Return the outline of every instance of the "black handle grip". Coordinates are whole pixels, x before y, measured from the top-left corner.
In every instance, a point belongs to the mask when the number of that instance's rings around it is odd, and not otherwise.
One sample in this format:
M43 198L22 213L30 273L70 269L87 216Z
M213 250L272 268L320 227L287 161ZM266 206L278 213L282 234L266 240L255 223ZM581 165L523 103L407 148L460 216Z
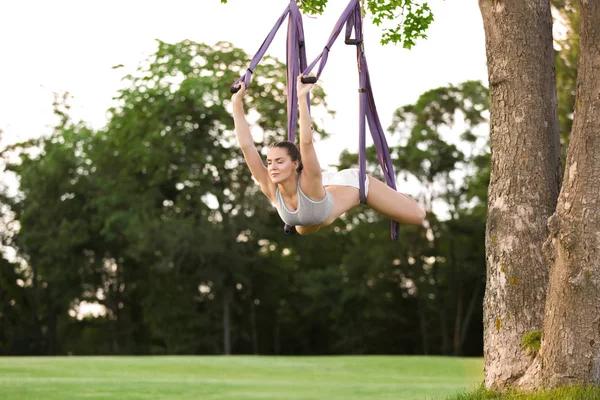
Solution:
M313 84L317 82L317 77L312 76L309 76L305 77L301 77L301 82L305 84Z
M230 91L233 94L237 93L240 89L240 87L238 86L231 86Z
M350 38L346 38L345 40L345 44L350 45L357 45L362 43L362 40Z

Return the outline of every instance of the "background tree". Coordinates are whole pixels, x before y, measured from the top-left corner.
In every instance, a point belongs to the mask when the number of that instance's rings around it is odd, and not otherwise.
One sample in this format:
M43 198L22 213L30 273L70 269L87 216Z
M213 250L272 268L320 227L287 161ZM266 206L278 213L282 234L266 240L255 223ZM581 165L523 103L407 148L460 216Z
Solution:
M556 70L556 81L558 100L558 111L560 135L562 148L563 160L566 160L566 151L568 147L572 124L575 101L577 74L577 69L579 53L579 8L576 0L552 0L551 3L556 15L554 24L557 28L556 31L560 33L554 38L556 50L555 66Z
M400 43L405 48L411 49L415 44L417 39L422 38L426 38L426 32L429 26L433 21L433 15L429 7L427 2L411 0L387 0L383 1L379 0L360 0L361 7L365 15L369 14L376 25L382 27L382 34L381 43ZM304 0L296 2L301 11L308 14L320 14L325 10L328 0ZM227 0L221 0L221 3L227 3ZM395 26L388 27L390 24Z
M457 86L450 86L433 89L421 95L414 105L404 106L395 112L391 127L394 133L403 129L410 132L405 144L394 148L397 158L397 169L404 174L410 173L425 185L425 196L429 209L428 225L432 236L428 248L421 252L426 257L423 261L427 267L423 270L432 287L423 294L423 302L428 297L433 297L436 301L443 354L461 355L466 333L477 303L481 300L482 290L481 284L483 259L481 251L483 243L477 239L484 225L483 215L474 213L469 193L476 182L465 180L464 176L457 178L457 173L466 175L478 170L475 160L487 154L486 140L482 140L478 127L486 122L486 112L488 107L487 90L480 82L465 82ZM445 204L448 215L441 219L432 212L433 203ZM442 138L449 137L453 145ZM472 294L469 298L465 298L466 293Z
M534 364L532 376L533 385L553 387L568 384L600 384L600 258L597 250L600 246L600 235L597 228L600 221L599 186L600 155L593 151L600 143L600 116L597 112L600 108L600 67L597 61L600 56L600 3L581 1L580 6L580 47L574 117L563 183L556 210L548 222L549 236L544 246L544 253L552 266L551 271L539 357Z
M111 111L107 128L95 133L69 121L67 111L57 106L57 111L63 118L51 137L13 146L5 152L8 168L19 176L21 194L3 197L22 227L11 243L26 261L33 293L56 293L62 305L53 314L67 315L71 300L75 306L81 301L98 302L106 311L105 336L110 338L109 351L121 353L145 353L163 348L168 353L204 351L213 352L230 351L231 290L245 277L237 270L249 254L260 247L255 233L266 230L257 221L273 221L253 217L265 213L256 200L257 190L245 168L238 168L243 161L233 145L234 139L231 120L221 95L249 61L246 54L228 44L204 45L188 42L173 44L159 42L157 52L141 66L136 76L125 77L126 87L118 95L119 105ZM280 63L266 58L259 71L264 80L255 84L248 109L264 109L260 123L266 143L274 135L282 135L286 117L279 111L283 96L285 73ZM224 329L211 329L222 333L221 347L211 339L207 348L197 339L215 317L222 320ZM51 303L52 297L43 299L44 309L34 311L37 320L45 321L54 315L45 311ZM201 313L198 325L180 317L191 312ZM20 163L10 162L8 152L22 154ZM220 300L206 302L204 297L216 295ZM169 327L168 331L152 330L151 326ZM238 245L241 235L246 238L248 245ZM61 350L45 346L47 352L53 353Z
M163 83L179 74L171 72L152 79L154 71L176 71L169 66L178 52L213 54L220 50L191 43L171 44L159 43L160 66L153 55L134 76L126 78L118 107L111 111L108 127L96 132L68 120L68 109L56 110L66 118L51 137L13 147L22 153L23 163L9 164L22 180L22 192L16 197L6 196L6 201L16 212L17 221L34 207L34 199L48 198L50 214L27 219L12 243L26 262L24 275L43 265L37 278L49 287L58 286L68 277L74 277L70 289L57 299L68 306L58 314L55 352L82 354L213 354L226 352L226 339L231 353L277 354L480 354L480 315L472 307L458 303L457 275L449 275L449 238L460 233L430 213L430 230L404 226L400 243L388 240L388 221L366 208L356 209L318 235L303 237L282 235L280 220L256 189L247 174L235 146L221 147L232 134L231 127L218 131L220 121L201 118L207 107L179 85ZM441 114L473 109L456 102L478 100L453 86L446 91L453 99L443 108L430 93L405 110L396 132L403 141L419 130L416 120L429 124L431 134L448 129L455 117L445 115L436 129L429 120ZM28 329L26 322L17 318L6 334L4 353L33 354L35 349L19 348L15 339L20 329ZM29 252L51 258L58 247L67 262L50 274L44 264L33 265ZM455 185L454 218L457 222L471 207L465 196L471 189ZM4 297L8 315L19 315L31 304L14 294ZM457 253L456 269L482 271L482 262ZM85 302L101 304L105 314L78 319L77 311L85 308ZM27 340L48 354L45 328L29 330L40 334ZM464 272L463 292L475 293L476 277ZM441 303L450 322L446 334L439 334ZM456 322L466 346L451 350ZM9 284L19 293L18 270L10 263ZM285 126L285 115L274 113L280 120L259 119L266 126ZM62 226L65 234L50 236L47 226ZM397 166L404 162L396 157L409 151L402 144L394 151ZM47 319L45 308L37 308L34 321ZM428 141L414 139L410 146L427 149ZM34 286L25 278L22 292L25 297ZM224 302L225 285L231 286L227 312ZM285 133L258 127L257 131L278 136ZM421 157L422 165L433 164L433 157ZM445 146L440 136L431 151ZM64 239L76 234L77 247ZM470 165L470 156L464 152L463 165ZM443 175L459 164L448 164ZM27 240L34 248L18 247ZM375 170L376 160L372 158L368 168ZM482 248L483 242L473 241L474 248ZM260 113L260 95L254 107ZM435 200L447 201L439 192Z
M555 257L544 258L541 248L547 237L546 222L556 209L561 177L560 151L560 130L567 132L570 116L569 95L573 96L572 75L562 73L573 64L576 39L563 40L558 64L560 90L566 99L563 108L558 108L550 1L492 2L481 0L480 5L485 30L491 100L491 121L490 134L492 151L486 235L487 282L484 306L485 330L486 386L503 387L514 385L553 386L578 382L595 382L599 379L593 372L598 364L597 338L590 333L584 338L591 344L584 355L572 358L569 350L559 350L555 341L548 341L548 349L540 354L553 354L554 362L544 364L543 379L525 379L518 383L532 362L521 342L525 336L539 331L544 323L544 311L559 308L554 297L545 307L549 267L557 262ZM595 26L600 25L596 5L580 1L581 23L579 64L577 111L586 117L597 105L587 93L595 87L596 82L591 73L595 48L585 49L590 53L583 55L583 44L597 43ZM598 309L589 306L583 313L586 318L566 321L565 329L575 332L593 332L588 328L598 317ZM588 169L577 169L577 176L592 182L596 165L593 158L578 159L585 156L581 152L570 162L574 169L565 176L572 177L576 168L586 165ZM576 13L572 2L555 1L567 26L576 27ZM550 233L554 238L557 231L555 221L573 220L572 202L565 200L566 208L551 220ZM573 132L579 129L589 142L593 144L594 137L590 125L596 122L594 118L583 119L578 126L575 113ZM586 190L582 187L562 190L563 197L586 198ZM553 276L551 291L574 280L572 275ZM546 320L543 337L562 334L560 328ZM406 2L384 4L384 7L402 10ZM580 271L579 260L569 259L571 271ZM600 211L586 203L582 208L596 216ZM582 239L586 249L595 248L592 244ZM563 371L574 371L576 364L581 372L570 374ZM589 270L589 278L595 276L595 268ZM556 274L562 269L556 268L551 271ZM324 0L313 2L324 5ZM580 237L580 233L568 237Z
M479 82L468 81L456 86L451 85L430 90L422 94L414 104L404 106L395 111L390 131L399 137L399 144L390 147L396 171L401 175L423 183L424 191L419 195L428 209L427 231L419 232L404 226L402 243L410 243L408 248L402 248L394 262L407 266L400 275L412 286L409 297L415 296L422 353L463 354L462 348L474 313L478 313L483 291L483 242L480 234L484 228L487 185L489 181L487 142L480 127L487 122L486 113L488 106L487 89ZM356 166L357 155L344 152L340 160L340 168ZM373 147L367 151L372 174L378 175L377 157ZM432 325L439 336L434 338L435 344L430 344ZM399 267L383 263L380 268L395 270ZM472 348L476 348L480 341L471 339ZM438 215L440 207L449 215ZM466 292L472 294L465 299Z
M486 35L491 95L491 120L492 160L487 237L488 281L484 306L486 329L486 386L503 387L514 385L533 387L550 387L582 383L598 383L598 330L595 322L600 314L597 306L585 302L574 293L589 294L585 301L596 299L598 267L585 268L580 258L590 259L592 266L599 265L594 259L595 234L590 232L585 224L576 223L584 214L586 221L593 221L600 211L591 200L587 185L577 185L578 180L593 181L597 171L598 160L585 154L584 148L596 141L598 121L589 114L598 107L596 98L589 96L590 91L597 90L597 75L592 58L597 56L599 14L597 5L580 2L581 24L576 110L562 189L558 198L560 185L558 109L553 68L550 2L516 2L492 3L480 1ZM525 337L541 331L542 342L539 358L532 360L521 343ZM570 350L574 343L586 343L576 352ZM548 222L550 237L547 242L546 220L552 216ZM546 241L543 258L540 245Z

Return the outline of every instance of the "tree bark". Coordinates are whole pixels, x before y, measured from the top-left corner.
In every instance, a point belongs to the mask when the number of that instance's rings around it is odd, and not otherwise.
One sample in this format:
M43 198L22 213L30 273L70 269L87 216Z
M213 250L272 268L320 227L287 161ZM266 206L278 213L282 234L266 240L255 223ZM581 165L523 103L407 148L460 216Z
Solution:
M551 271L539 363L541 373L535 381L534 386L552 387L575 384L600 384L600 156L600 2L590 0L580 0L580 50L575 112L563 185L559 198L556 212L549 221L550 236L544 246L544 252L553 266Z
M491 165L486 232L486 291L484 299L484 329L485 387L501 388L509 386L523 375L531 361L520 345L525 334L542 328L548 276L548 266L542 253L542 245L547 236L546 221L555 210L560 183L560 152L552 32L552 20L549 0L479 0L485 33L490 93L490 127Z

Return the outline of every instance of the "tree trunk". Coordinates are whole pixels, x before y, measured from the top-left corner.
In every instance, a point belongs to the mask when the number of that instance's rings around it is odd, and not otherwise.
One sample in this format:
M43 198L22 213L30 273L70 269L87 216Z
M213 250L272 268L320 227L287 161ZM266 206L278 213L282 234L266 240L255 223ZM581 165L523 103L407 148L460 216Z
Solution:
M486 229L486 258L487 276L484 303L484 329L485 387L501 388L509 386L522 376L531 361L521 346L523 335L542 328L548 276L548 267L542 253L542 245L547 236L546 222L555 209L560 183L560 152L550 4L548 0L479 0L485 32L490 94L491 177L488 193L488 209Z
M468 329L470 325L471 318L475 309L479 297L482 285L478 280L475 285L475 288L472 294L470 299L469 304L462 326L460 337L460 352L456 355L462 355L462 349L467 337Z
M48 301L47 305L48 309L47 314L47 321L46 344L46 355L56 355L58 351L57 338L57 324L58 312L52 303Z
M550 234L543 250L552 266L547 299L542 345L539 356L540 372L533 386L553 387L574 384L600 384L600 157L600 5L598 1L580 0L580 50L575 112L563 185L558 201L557 210L548 223Z
M110 347L113 354L120 354L120 349L119 326L121 322L120 311L118 305L118 290L116 289L118 286L118 276L110 277L106 271L101 274L102 283L102 287L106 288L104 305L107 309L111 337L110 338Z
M256 306L254 296L252 296L250 305L251 309L250 316L252 343L253 355L259 355L258 346L258 334L256 316Z
M446 300L442 294L438 277L439 267L437 263L434 263L433 268L434 288L435 290L436 302L438 310L440 325L441 347L441 351L442 355L449 355L449 341L447 329L447 322L445 300Z
M276 312L275 313L273 324L273 354L276 355L280 355L281 351L280 332L280 314L281 314L279 306Z
M451 270L449 282L450 282L448 293L447 301L450 303L457 298L457 294L455 288L457 286L457 282L462 282L462 277L457 273L456 250L456 245L454 236L451 236L450 239L450 272ZM448 338L448 346L450 346L449 340ZM450 354L450 349L448 349L448 354ZM454 219L454 217L451 218Z
M461 355L462 349L461 341L461 337L463 314L463 295L462 280L459 280L458 285L456 289L456 310L454 327L453 344L453 355L457 356Z
M451 238L451 252L452 274L453 277L452 284L456 309L454 321L453 348L452 354L455 356L461 355L461 326L463 315L463 279L462 262L457 262L455 254L455 245L454 238ZM456 279L457 276L462 278Z
M419 290L417 294L418 302L418 310L420 325L421 334L422 342L422 355L429 355L428 332L427 324L426 309L425 300Z
M31 265L32 275L32 290L33 294L32 296L31 319L31 325L35 330L35 334L30 336L35 339L34 350L34 354L43 354L44 351L43 346L43 337L42 330L40 322L41 318L40 313L40 286L38 283L39 276L38 274L38 270L35 265Z
M223 336L224 350L223 348L224 355L231 355L231 343L230 339L231 335L231 328L230 330L231 320L230 312L231 306L231 297L232 299L231 291L231 287L225 283L224 287L223 304Z

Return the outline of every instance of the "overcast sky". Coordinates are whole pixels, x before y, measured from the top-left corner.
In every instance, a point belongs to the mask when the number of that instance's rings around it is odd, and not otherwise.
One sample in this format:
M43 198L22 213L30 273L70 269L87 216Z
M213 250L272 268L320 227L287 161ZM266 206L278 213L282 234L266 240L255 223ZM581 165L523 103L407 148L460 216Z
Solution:
M105 114L121 84L121 76L136 69L139 62L155 51L155 39L171 42L187 39L211 44L223 39L254 54L287 4L287 0L231 0L225 5L218 0L175 0L167 1L113 0L91 1L70 0L34 1L21 0L0 2L0 46L3 61L0 67L0 129L5 131L3 144L50 132L54 120L52 114L53 92L69 92L72 96L72 115L99 129L106 124ZM405 50L397 45L380 45L381 29L372 25L368 19L365 24L365 47L370 69L376 102L384 128L388 126L394 109L416 100L419 94L429 89L470 79L479 79L487 84L483 27L476 1L454 0L431 0L430 5L436 15L426 40L420 40L414 50ZM344 147L357 147L357 74L354 47L344 45L342 36L334 46L320 83L328 93L330 107L338 113L327 127L337 135L327 144L322 144L322 158L333 161ZM309 61L315 58L322 49L336 21L347 4L346 0L330 0L324 16L304 18ZM282 60L285 53L285 23L268 52ZM114 70L110 67L123 63L126 68Z

